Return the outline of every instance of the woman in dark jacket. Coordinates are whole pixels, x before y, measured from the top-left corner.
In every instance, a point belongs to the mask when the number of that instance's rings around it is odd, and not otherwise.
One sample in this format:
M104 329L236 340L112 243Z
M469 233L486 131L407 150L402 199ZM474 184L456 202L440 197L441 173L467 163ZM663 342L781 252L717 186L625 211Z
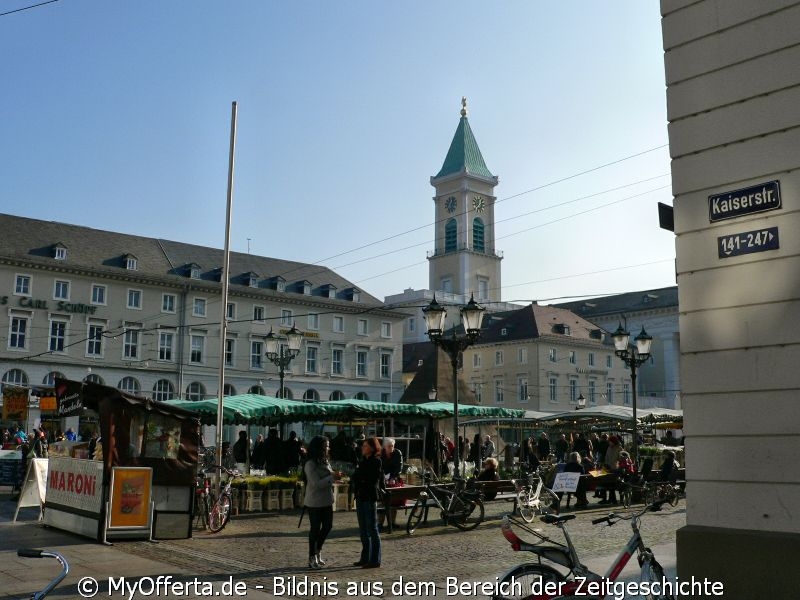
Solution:
M304 471L306 482L306 490L304 503L309 515L310 526L309 537L309 568L318 569L325 565L325 561L321 557L321 549L332 527L334 496L334 475L329 460L329 440L322 436L315 436L309 444L307 460L304 466Z
M383 481L383 472L380 458L381 446L377 438L372 437L363 441L361 448L362 458L351 478L354 488L356 503L356 509L362 547L360 558L354 565L364 568L376 568L381 566L381 541L378 528L377 513L377 504Z

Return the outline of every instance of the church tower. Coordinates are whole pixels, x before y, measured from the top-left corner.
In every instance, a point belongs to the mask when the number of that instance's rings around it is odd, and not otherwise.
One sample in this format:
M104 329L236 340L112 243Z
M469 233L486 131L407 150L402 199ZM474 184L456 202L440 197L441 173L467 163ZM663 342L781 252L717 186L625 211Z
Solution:
M468 299L471 293L477 302L499 302L501 298L501 258L495 248L494 188L499 180L487 168L468 121L467 114L467 102L465 96L462 100L461 118L441 169L430 181L435 190L435 251L429 255L429 289L437 293L452 293Z

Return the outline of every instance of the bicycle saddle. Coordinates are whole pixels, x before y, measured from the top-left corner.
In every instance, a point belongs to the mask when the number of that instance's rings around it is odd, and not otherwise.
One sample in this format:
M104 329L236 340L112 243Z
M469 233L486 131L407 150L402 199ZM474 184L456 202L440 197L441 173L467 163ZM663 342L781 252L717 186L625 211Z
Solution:
M540 516L540 520L548 524L553 524L565 522L576 518L575 514L560 515L547 514Z

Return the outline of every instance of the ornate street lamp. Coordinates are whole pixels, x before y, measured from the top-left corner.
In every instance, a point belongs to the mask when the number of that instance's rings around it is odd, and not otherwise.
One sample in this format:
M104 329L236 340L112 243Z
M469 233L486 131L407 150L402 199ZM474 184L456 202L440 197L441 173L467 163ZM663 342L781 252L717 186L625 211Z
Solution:
M265 340L266 352L266 356L269 361L278 367L280 380L279 395L280 398L285 398L284 378L285 370L291 362L299 353L301 348L303 337L303 333L293 324L292 328L288 331L285 338L278 337L271 329Z
M615 347L615 354L631 369L632 399L633 439L633 463L638 466L639 448L637 406L637 386L636 382L637 368L649 359L651 355L652 336L648 335L643 326L640 333L634 340L636 346L629 346L630 333L622 327L620 322L618 329L612 334Z
M578 395L577 401L576 410L580 410L585 408L586 406L586 399L582 393L580 393L579 397Z
M422 309L427 329L427 334L434 345L443 349L449 356L452 368L454 420L454 434L453 441L456 447L454 458L454 476L458 478L460 458L458 448L459 421L458 392L458 367L462 357L463 350L474 343L480 335L481 323L485 309L476 303L472 295L468 304L460 309L461 318L464 329L464 335L458 336L454 326L449 337L445 337L443 332L446 314L446 309L437 302L435 296L427 307Z

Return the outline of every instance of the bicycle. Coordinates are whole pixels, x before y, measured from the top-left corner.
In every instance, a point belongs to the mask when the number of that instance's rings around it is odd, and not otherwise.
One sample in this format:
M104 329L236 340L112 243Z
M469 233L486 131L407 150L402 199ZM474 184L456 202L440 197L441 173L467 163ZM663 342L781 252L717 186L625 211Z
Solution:
M201 471L196 477L195 493L194 500L194 512L196 516L195 520L201 522L203 529L207 529L208 527L210 508L210 503L212 499L211 486L211 480L206 473Z
M516 504L521 517L527 523L531 523L537 514L543 514L554 507L558 507L560 500L556 494L544 485L543 474L544 469L540 466L535 473L526 473L524 480L520 478L511 480L516 489L517 495Z
M65 557L58 552L45 550L31 549L20 549L16 552L19 557L32 558L55 558L61 564L62 570L56 577L39 592L35 592L29 597L33 600L38 600L47 596L66 576L69 572L69 566Z
M602 576L589 570L580 560L566 528L566 522L575 518L574 514L557 516L548 514L540 517L543 522L554 525L562 531L566 545L555 541L523 524L517 524L550 545L525 542L512 530L510 516L504 516L501 528L503 535L511 544L514 551L528 551L538 556L538 562L518 565L503 575L498 589L520 593L511 595L493 596L493 600L508 600L534 598L538 599L580 597L585 600L605 598L609 592L607 583L615 581L631 557L636 554L641 570L641 595L648 600L675 600L675 596L663 590L664 569L657 561L651 549L646 547L641 536L639 525L643 514L660 510L665 501L659 501L645 506L641 511L625 516L611 513L604 517L592 520L593 524L607 523L610 527L621 520L630 520L633 533L616 560ZM567 569L566 574L547 564L542 564L542 559Z
M624 508L629 508L633 503L633 499L638 494L644 504L649 505L661 501L669 504L674 507L678 504L680 493L680 489L678 485L668 482L659 482L647 482L641 485L630 482L620 482L619 487L620 502Z
M483 521L485 511L480 491L467 488L465 479L459 478L454 478L455 488L452 490L438 486L431 485L432 475L426 471L423 475L423 482L424 488L420 493L412 509L407 521L406 530L409 535L413 534L430 507L429 502L440 509L441 517L445 524L453 525L463 531L473 530Z
M221 483L221 491L215 501L213 500L207 511L207 525L210 532L216 533L222 530L227 524L230 519L231 513L232 499L231 484L232 480L238 473L237 471L228 469L220 465L213 465L210 470L218 470L224 472L227 476L226 482Z

